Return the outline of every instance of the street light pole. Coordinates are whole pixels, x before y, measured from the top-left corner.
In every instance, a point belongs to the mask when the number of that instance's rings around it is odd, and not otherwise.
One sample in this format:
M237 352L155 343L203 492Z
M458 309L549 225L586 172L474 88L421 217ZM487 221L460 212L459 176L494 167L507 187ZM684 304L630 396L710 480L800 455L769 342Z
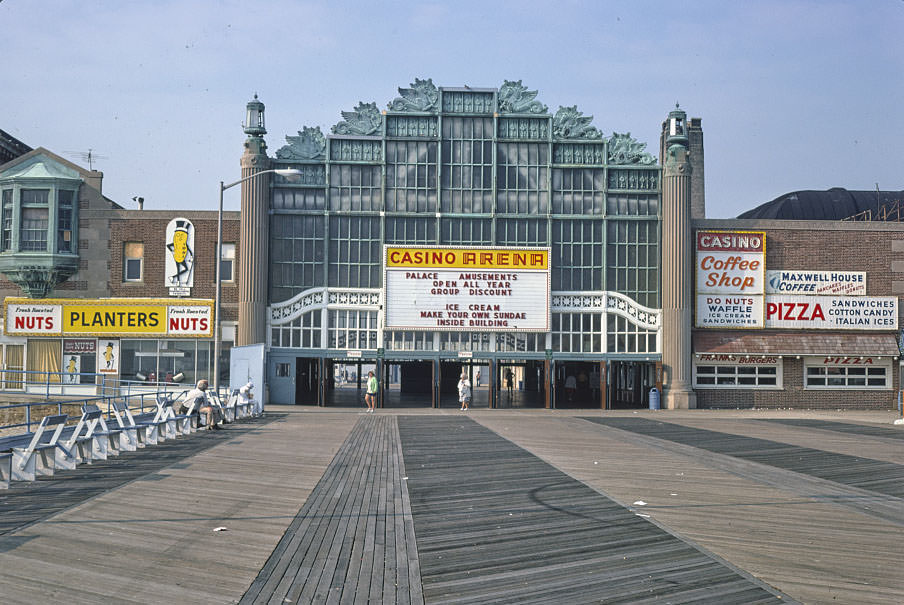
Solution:
M286 177L300 176L302 172L297 169L268 169L251 174L227 185L220 181L219 186L219 200L217 224L216 269L216 286L214 328L213 381L214 392L219 396L220 378L221 321L222 261L223 202L225 190L250 180L264 174L274 173Z

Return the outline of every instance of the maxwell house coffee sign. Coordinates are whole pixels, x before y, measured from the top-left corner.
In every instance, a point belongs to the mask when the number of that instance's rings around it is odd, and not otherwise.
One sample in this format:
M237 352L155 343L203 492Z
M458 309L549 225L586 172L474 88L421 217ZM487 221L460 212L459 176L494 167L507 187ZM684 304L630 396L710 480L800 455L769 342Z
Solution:
M74 299L46 299L39 301L22 298L7 298L5 304L6 333L10 335L31 336L175 337L213 337L213 303L207 300L181 300L177 305L165 300L149 299L106 299L96 300Z
M696 232L696 326L719 328L762 328L764 324L765 260L765 232L739 231L714 231Z

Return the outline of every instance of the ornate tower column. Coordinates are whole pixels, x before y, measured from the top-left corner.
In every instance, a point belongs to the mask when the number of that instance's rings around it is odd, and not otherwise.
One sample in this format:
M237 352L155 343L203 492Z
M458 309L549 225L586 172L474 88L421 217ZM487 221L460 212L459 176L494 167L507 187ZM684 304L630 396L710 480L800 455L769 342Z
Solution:
M696 407L696 396L692 388L691 341L694 278L693 269L693 244L691 224L691 166L689 161L686 113L677 107L669 115L665 145L664 176L662 186L663 207L662 234L662 325L663 401L667 409L687 409Z
M246 181L241 184L240 240L238 270L238 327L236 335L236 346L266 342L266 314L268 302L269 204L269 173ZM244 131L248 136L244 144L245 149L241 159L242 179L269 168L270 161L266 153L264 114L264 104L258 100L256 93L254 99L248 103Z

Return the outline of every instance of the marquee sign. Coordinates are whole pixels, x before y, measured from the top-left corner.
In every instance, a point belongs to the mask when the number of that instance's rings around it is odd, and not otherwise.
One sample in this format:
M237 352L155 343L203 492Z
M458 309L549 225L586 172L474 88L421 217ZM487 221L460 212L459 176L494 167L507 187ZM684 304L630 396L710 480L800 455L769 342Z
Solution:
M763 309L765 286L765 232L735 231L701 231L696 232L696 327L731 328L762 328L764 324Z
M384 246L385 288L384 329L459 331L498 331L503 332L536 331L544 332L550 330L550 281L549 248L438 248L399 246Z
M45 299L40 301L24 298L8 297L5 302L6 334L20 336L94 336L111 337L115 336L148 337L213 337L213 302L208 300L181 300L175 305L172 301L155 299Z

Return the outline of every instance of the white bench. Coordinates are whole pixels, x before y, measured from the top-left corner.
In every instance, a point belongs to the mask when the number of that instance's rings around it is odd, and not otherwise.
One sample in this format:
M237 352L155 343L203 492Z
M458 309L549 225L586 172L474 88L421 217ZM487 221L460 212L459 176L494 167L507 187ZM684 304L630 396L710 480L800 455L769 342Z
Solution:
M208 404L217 410L220 417L222 417L223 421L228 423L234 421L234 412L232 415L233 420L230 420L229 412L227 408L219 398L215 392L210 392L206 394ZM210 414L209 413L205 423L206 426L210 426L213 419L210 418ZM197 403L197 399L196 401L192 403Z
M122 451L131 451L124 441L128 440L123 429L109 427L103 414L99 407L95 404L86 404L82 406L84 412L101 412L97 417L97 419L89 428L89 435L106 436L107 456L117 455Z
M30 443L26 448L12 448L11 479L18 481L33 481L39 476L53 476L55 469L74 469L76 464L76 456L59 441L69 415L62 414L44 417L34 434ZM55 428L48 442L43 442L44 431L49 428Z
M62 441L65 448L75 455L77 463L91 464L95 460L106 460L109 448L109 440L108 435L96 430L103 413L95 406L95 410L84 411L75 428L67 440Z
M226 422L234 422L241 417L237 404L237 397L234 391L232 394L227 397L225 403L220 401L218 396L216 400L222 411Z
M160 440L169 439L175 439L181 432L178 420L173 409L174 401L166 397L162 397L158 396L155 401L157 407L157 411L154 418L149 422L157 424L163 429L159 434Z
M201 424L200 416L200 412L198 408L198 397L191 401L184 401L180 398L180 406L184 406L188 404L185 413L175 416L179 419L180 425L180 429L183 434L187 434L198 430Z
M8 489L11 478L12 452L5 452L0 454L0 489Z
M158 425L148 422L136 422L128 406L125 402L114 402L113 407L114 416L117 422L118 428L122 430L126 438L123 444L124 451L135 451L135 449L158 444Z

